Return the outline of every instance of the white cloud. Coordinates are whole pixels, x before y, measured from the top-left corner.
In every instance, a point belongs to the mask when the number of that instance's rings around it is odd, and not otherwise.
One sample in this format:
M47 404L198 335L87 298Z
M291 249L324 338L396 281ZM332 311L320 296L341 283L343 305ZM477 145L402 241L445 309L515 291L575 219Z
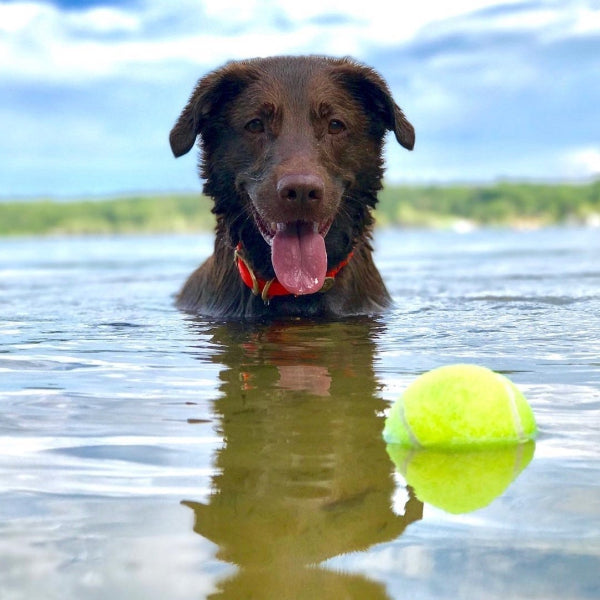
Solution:
M73 12L66 15L65 19L69 26L75 28L79 29L86 33L105 33L128 32L137 32L141 30L141 19L135 15L119 9L103 7L81 11Z
M592 177L600 175L600 146L587 146L568 151L565 155L562 162L566 167L566 175L579 178L584 177Z
M0 32L11 34L23 31L35 24L35 21L42 18L49 13L56 12L50 6L31 2L21 2L23 3L5 4L0 4Z
M569 29L571 33L576 34L583 35L600 30L600 7L598 6L592 7L586 3L579 2L573 11Z
M468 15L464 20L464 30L476 32L491 30L498 32L502 31L510 33L529 31L538 31L564 22L565 11L558 6L531 5L527 10L509 11L489 16L485 11L478 11ZM456 23L447 25L455 27Z
M317 53L361 56L374 48L399 44L411 39L428 24L496 4L496 0L456 0L452 2L423 0L399 16L397 8L391 15L389 0L369 0L369 10L365 12L364 1L348 0L341 7L338 0L284 0L277 2L266 0L203 2L188 0L167 4L158 0L148 0L134 13L126 8L95 8L73 11L62 11L49 4L22 2L0 5L0 33L0 52L5 58L0 64L0 78L43 81L89 80L126 72L135 77L135 65L183 61L207 67L231 58L289 53ZM157 35L152 26L158 17L170 24ZM190 22L195 23L195 29L191 31ZM328 19L325 27L320 20Z

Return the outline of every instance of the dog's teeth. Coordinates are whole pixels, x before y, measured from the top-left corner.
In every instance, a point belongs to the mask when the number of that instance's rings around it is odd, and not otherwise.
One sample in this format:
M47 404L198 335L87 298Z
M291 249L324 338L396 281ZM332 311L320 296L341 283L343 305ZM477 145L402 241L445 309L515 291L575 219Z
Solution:
M319 226L317 222L313 222L313 231L314 233L318 233L319 231Z
M277 223L275 227L276 231L280 231L280 232L285 230L286 228L286 224L284 223Z

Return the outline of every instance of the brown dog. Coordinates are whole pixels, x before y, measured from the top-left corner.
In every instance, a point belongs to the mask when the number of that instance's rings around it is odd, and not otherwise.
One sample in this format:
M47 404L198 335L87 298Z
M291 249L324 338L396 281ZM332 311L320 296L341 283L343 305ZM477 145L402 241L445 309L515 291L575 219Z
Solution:
M386 83L375 71L351 60L312 57L277 57L229 63L201 79L170 134L171 149L177 158L191 150L199 134L202 142L201 176L205 179L204 193L213 198L217 221L214 254L191 275L178 296L178 305L183 309L218 318L252 318L268 316L339 316L378 313L390 304L390 297L372 260L371 232L373 221L371 210L376 204L383 173L382 149L386 130L393 131L399 143L407 149L414 148L414 130L392 98Z

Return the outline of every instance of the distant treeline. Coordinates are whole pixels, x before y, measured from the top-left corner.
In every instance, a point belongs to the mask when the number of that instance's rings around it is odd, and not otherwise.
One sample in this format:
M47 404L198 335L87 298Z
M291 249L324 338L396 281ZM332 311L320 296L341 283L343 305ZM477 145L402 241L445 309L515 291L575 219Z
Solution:
M540 226L569 223L600 223L600 180L586 184L555 184L499 183L491 185L401 186L388 186L381 193L376 215L378 224L406 227L449 227L459 222L491 226ZM0 202L0 235L10 235L179 232L210 230L214 227L214 216L210 213L211 202L197 194L129 197L100 200L60 201L45 200Z
M197 194L190 195L173 195L139 196L98 200L62 201L42 200L28 201L0 202L0 235L47 235L70 234L75 235L88 234L178 232L213 229L214 218L210 211L210 202Z
M458 220L470 222L476 225L501 226L542 226L571 223L576 224L597 223L600 219L600 180L586 184L555 184L503 183L481 186L460 185L442 186L392 187L381 192L377 213L379 224L393 224L412 227L418 226L441 227L452 225Z

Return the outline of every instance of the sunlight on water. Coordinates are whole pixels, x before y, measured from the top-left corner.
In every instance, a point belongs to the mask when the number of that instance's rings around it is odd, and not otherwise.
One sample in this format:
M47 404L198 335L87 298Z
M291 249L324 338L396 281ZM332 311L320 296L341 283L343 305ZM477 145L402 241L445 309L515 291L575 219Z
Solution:
M3 318L0 324L0 584L3 598L224 598L323 599L598 598L600 579L600 238L591 229L526 232L496 231L445 232L381 231L376 239L377 260L396 302L388 315L335 322L216 323L177 312L172 295L211 247L209 236L0 240L0 290ZM389 457L381 432L388 407L417 375L436 366L469 361L506 373L530 399L541 432L528 457L480 455L440 463L441 457Z

